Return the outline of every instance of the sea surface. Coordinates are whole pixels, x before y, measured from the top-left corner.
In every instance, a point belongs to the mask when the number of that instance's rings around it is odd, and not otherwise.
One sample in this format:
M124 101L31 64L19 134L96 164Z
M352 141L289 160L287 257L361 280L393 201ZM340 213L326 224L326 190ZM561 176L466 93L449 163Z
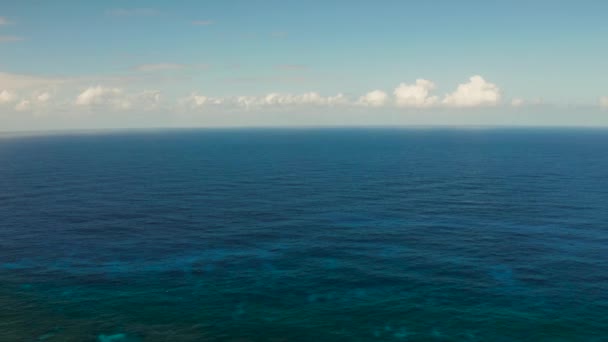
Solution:
M187 341L608 341L608 130L591 129L276 129L184 130L0 136L0 341L89 341L94 342Z

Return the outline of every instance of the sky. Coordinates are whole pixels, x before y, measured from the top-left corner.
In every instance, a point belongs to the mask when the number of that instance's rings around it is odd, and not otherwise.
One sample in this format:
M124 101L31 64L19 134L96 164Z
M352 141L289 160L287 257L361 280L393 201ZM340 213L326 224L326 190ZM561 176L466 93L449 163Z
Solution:
M572 126L608 127L608 0L521 0L497 1L485 0L370 1L314 0L131 1L121 0L91 1L20 1L0 0L0 131L24 131L115 128L253 126L395 126L409 125Z

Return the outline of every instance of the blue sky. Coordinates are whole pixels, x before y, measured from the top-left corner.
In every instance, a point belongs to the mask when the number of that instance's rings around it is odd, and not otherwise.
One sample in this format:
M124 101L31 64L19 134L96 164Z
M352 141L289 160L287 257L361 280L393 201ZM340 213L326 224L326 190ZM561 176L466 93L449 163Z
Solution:
M2 1L0 11L0 130L123 127L291 125L405 125L409 124L484 125L608 125L608 26L606 1L474 1L234 1Z

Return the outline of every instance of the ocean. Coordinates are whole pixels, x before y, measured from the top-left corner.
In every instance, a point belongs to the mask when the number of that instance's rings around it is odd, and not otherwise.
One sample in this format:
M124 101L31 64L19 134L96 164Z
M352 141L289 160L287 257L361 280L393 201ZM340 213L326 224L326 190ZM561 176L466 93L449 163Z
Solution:
M608 341L608 129L494 129L490 128L350 129L281 129L277 128L94 132L41 135L0 135L0 341L90 341L94 342L183 341Z

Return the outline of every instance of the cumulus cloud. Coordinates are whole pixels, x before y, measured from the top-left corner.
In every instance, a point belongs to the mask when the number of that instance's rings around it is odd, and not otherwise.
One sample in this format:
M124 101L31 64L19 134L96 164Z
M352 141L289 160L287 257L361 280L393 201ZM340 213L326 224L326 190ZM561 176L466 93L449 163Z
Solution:
M47 92L43 92L41 93L35 93L29 98L22 99L15 105L14 109L21 112L24 111L36 111L40 110L45 109L52 96Z
M36 96L36 100L43 103L48 101L51 97L51 96L47 91Z
M429 107L436 104L438 101L438 96L430 96L430 92L436 87L434 83L428 80L422 79L417 79L415 84L410 85L402 83L394 90L395 102L399 107L413 107L418 108Z
M179 100L180 105L195 109L208 105L218 105L224 103L224 99L220 98L210 97L196 93L192 93L191 95L183 99Z
M31 109L31 101L29 100L22 100L15 106L15 110L18 111L26 111Z
M1 92L0 90L0 104L4 104L14 102L17 98L16 94L10 91L6 90L2 90Z
M333 106L346 105L350 103L347 97L340 93L333 96L324 96L316 92L310 92L299 94L292 94L275 92L260 96L213 97L193 93L187 97L179 100L180 105L192 108L198 108L213 105L223 105L227 107L239 107L247 109L262 107L283 107L306 106Z
M135 93L127 93L119 88L111 88L99 86L89 87L79 94L74 102L74 105L84 107L98 107L109 108L117 110L128 110L134 108L140 110L150 110L158 108L161 100L161 95L160 91L154 90L146 91Z
M486 106L493 106L501 103L501 91L498 86L486 81L480 76L474 76L443 97L434 95L436 87L434 82L422 78L410 83L401 83L390 92L380 89L371 91L361 96L353 95L348 97L341 93L329 95L313 91L300 93L273 92L261 95L231 95L216 97L194 92L190 96L165 99L158 90L141 91L135 87L142 83L127 83L122 79L96 78L64 79L0 73L0 104L9 104L3 108L11 108L18 111L47 112L55 109L68 110L90 108L94 110L98 108L126 111L142 111L162 108L188 110L211 108L232 110L236 111L263 108L272 108L290 110L297 107L307 108L352 107L362 107L377 108L381 107L426 109ZM159 63L139 65L133 69L146 72L202 67L190 64ZM504 106L516 107L534 105L534 100L513 98ZM600 105L608 109L608 97L600 98ZM300 65L284 65L275 67L291 69L298 69ZM137 77L154 78L156 74L144 74ZM96 86L82 87L89 84L100 84Z
M500 102L501 94L499 87L494 84L488 82L482 77L477 75L471 77L468 83L460 84L457 88L455 92L446 95L442 103L448 106L459 107L495 106Z
M130 108L130 102L125 98L122 90L118 88L108 88L100 86L86 88L82 93L79 94L74 103L78 106L100 106L107 105L115 108L126 109Z
M269 94L262 98L262 104L267 105L322 105L327 103L327 99L322 96L316 92L311 92L307 93L295 95L287 94L273 93Z
M388 102L389 96L384 92L380 90L374 90L360 97L357 103L364 106L379 107L384 106Z

